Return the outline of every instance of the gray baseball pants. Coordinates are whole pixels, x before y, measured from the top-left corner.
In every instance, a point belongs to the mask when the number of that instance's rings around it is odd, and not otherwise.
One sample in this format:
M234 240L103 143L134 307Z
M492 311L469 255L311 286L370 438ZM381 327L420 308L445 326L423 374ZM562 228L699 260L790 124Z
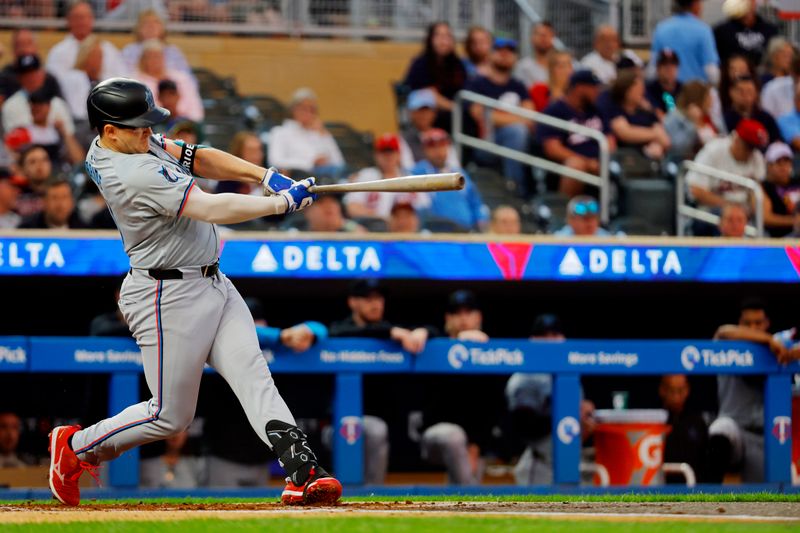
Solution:
M250 423L260 438L269 446L265 428L268 421L278 420L295 425L294 419L277 389L258 343L252 317L245 303L229 279L220 272L210 278L201 277L200 268L182 269L184 278L158 281L149 276L147 271L133 270L123 281L119 306L142 352L145 378L152 395L151 399L131 406L114 416L75 433L72 439L72 447L81 459L93 463L112 460L130 448L168 437L187 428L194 418L202 373L206 362L215 369L230 385L243 407Z

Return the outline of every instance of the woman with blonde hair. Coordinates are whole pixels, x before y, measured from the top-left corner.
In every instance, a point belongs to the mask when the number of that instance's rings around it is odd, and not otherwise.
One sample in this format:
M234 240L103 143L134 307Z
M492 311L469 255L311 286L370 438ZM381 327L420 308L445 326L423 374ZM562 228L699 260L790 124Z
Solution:
M166 29L163 19L155 10L147 10L140 13L134 31L136 42L130 44L123 48L121 54L131 70L136 69L142 54L144 42L153 39L160 41L164 47L164 55L167 68L183 72L191 76L192 74L191 68L183 53L177 46L166 43Z
M547 56L549 78L548 82L537 83L531 86L530 91L530 95L536 110L541 111L545 109L550 103L560 99L564 96L568 87L570 78L574 70L572 54L569 51L553 49Z
M228 150L229 153L250 163L260 166L265 166L265 153L264 146L261 140L255 132L244 130L236 133L231 140ZM262 195L263 193L260 186L236 181L221 181L217 183L216 193L227 192L232 192L240 194L249 194Z
M182 71L170 68L166 63L165 48L164 44L157 39L151 39L142 43L142 51L134 78L148 86L154 95L158 94L158 84L163 80L171 80L176 84L178 95L177 112L181 116L196 122L202 121L204 117L204 111L201 98L196 85L188 74Z

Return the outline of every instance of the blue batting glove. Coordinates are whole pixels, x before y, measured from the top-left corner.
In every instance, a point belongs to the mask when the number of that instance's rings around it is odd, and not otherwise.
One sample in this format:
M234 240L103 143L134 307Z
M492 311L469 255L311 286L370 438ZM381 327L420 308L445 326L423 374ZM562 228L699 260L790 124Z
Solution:
M261 182L265 196L277 194L292 187L296 182L290 178L279 173L275 167L270 167L267 170Z
M279 193L287 202L287 207L285 213L291 213L305 208L311 205L317 199L317 194L311 192L307 189L315 184L315 178L311 177L294 183L291 187Z

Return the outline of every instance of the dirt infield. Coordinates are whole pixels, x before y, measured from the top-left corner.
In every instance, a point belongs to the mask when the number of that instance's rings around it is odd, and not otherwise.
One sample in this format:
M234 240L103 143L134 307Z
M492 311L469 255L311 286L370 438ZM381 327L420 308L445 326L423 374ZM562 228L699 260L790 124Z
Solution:
M552 519L618 521L750 522L800 522L800 503L691 503L563 502L423 502L397 501L393 502L365 502L343 503L334 507L288 508L278 503L207 503L156 504L152 503L88 504L75 508L31 502L12 505L0 505L0 523L32 523L131 520L174 520L204 518L228 518L233 519L262 518L268 515L318 516L327 515L454 515L469 516L476 515L511 516Z

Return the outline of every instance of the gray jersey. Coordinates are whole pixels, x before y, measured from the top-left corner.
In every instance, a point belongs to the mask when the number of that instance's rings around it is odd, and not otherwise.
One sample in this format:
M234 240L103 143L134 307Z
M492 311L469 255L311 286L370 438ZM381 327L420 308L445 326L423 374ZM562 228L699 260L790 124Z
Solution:
M219 239L216 227L212 224L181 216L187 200L195 183L193 178L165 148L164 139L159 135L152 135L149 150L146 154L124 154L101 147L97 136L92 142L86 160L87 171L102 193L121 234L124 247L133 268L148 269L170 269L182 267L200 267L215 262L219 254Z

